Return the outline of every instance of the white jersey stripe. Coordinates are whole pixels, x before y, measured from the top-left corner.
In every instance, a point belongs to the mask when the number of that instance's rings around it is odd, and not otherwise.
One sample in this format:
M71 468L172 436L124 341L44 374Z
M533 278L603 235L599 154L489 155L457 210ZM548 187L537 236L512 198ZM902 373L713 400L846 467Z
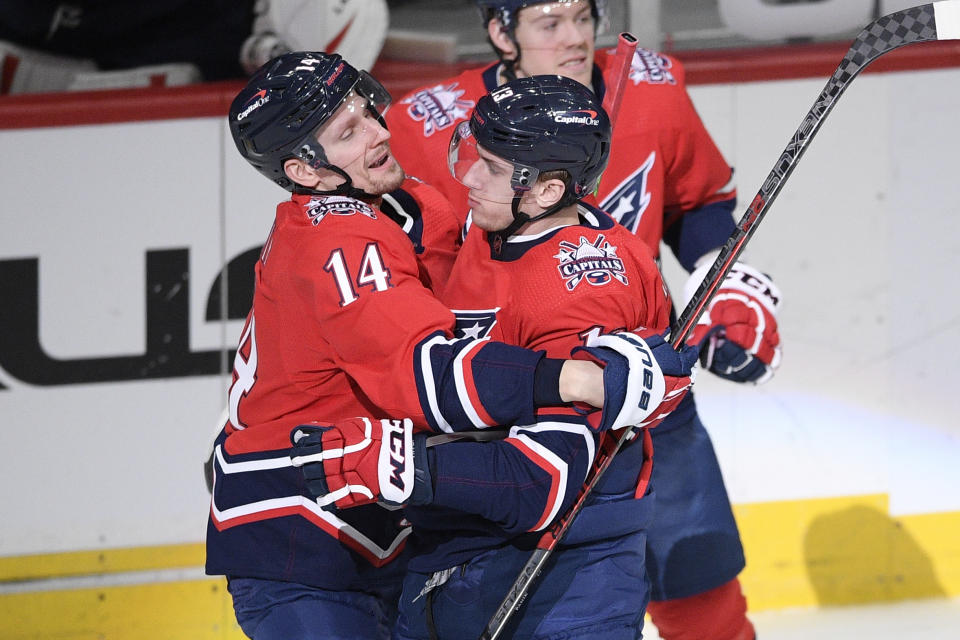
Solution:
M549 421L545 421L527 426L515 426L511 428L508 437L518 437L522 431L537 433L545 431L561 431L570 433L579 434L584 438L586 445L588 458L591 464L595 457L595 441L594 434L585 425L573 423ZM589 468L589 462L588 467L584 474L584 481Z
M216 485L211 502L212 517L219 523L228 523L232 520L274 510L293 507L303 508L357 542L373 556L379 559L387 558L396 551L399 546L412 531L409 527L402 529L387 548L382 548L350 525L336 517L332 512L324 509L314 501L304 496L300 495L269 499L240 505L222 510L218 508L215 501L216 491ZM216 484L216 473L213 484Z
M433 347L439 344L444 343L448 344L454 342L441 336L437 336L422 345L420 353L420 366L429 409L431 414L438 426L443 432L452 433L453 429L440 412L436 394L435 381L433 374L430 352Z
M483 343L489 340L489 338L482 338L460 351L455 358L453 371L456 385L457 394L461 405L465 413L473 425L478 429L484 429L496 425L489 425L481 419L478 413L472 403L468 393L463 371L464 367L464 359L469 355L483 346Z
M233 463L227 462L223 456L222 445L218 445L215 450L217 460L224 474L228 474L275 469L293 466L289 456Z

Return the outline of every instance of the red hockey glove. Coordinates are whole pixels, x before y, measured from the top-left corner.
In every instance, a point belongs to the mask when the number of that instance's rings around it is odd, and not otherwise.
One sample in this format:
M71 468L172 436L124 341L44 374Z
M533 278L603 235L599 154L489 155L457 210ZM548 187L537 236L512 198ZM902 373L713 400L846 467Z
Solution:
M737 382L763 383L771 378L781 359L780 340L776 318L781 299L780 291L767 275L748 265L739 262L734 264L692 333L689 342L701 344L701 362L704 367L723 378ZM686 300L690 299L711 267L710 263L695 270L685 286Z
M378 502L388 505L425 504L432 498L432 485L427 463L425 434L414 436L411 420L370 419L361 417L342 421L332 425L311 424L298 426L292 433L291 463L300 467L309 490L319 505L345 508Z
M572 355L576 358L588 357L604 368L604 406L601 411L590 414L590 424L597 430L617 429L627 426L654 427L675 409L693 382L699 346L686 344L678 353L665 339L666 333L658 335L649 330L639 329L635 333L627 332L604 334L589 340L586 346L573 348Z

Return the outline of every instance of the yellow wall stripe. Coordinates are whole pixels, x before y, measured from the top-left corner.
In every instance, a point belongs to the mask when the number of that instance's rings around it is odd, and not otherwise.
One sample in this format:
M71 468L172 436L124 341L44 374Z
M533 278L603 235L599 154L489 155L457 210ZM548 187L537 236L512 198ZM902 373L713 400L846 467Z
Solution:
M130 548L121 548L46 554L0 557L0 582L29 580L84 575L203 566L205 562L205 545L201 543Z
M53 638L60 640L242 640L247 637L239 630L233 615L232 605L222 577L203 580L93 589L0 595L0 638L7 640L30 640Z
M734 506L749 563L741 578L752 611L794 607L847 604L960 595L960 511L890 518L886 494L834 498L742 504ZM166 639L241 640L244 636L237 627L223 578L75 589L47 589L42 579L47 578L198 567L205 561L202 543L36 555L0 558L0 584L36 579L35 590L0 594L0 638L14 640L57 637L65 640Z
M834 605L960 595L960 511L890 518L886 494L851 497L747 504L734 506L746 550L747 566L741 577L752 610L818 605Z

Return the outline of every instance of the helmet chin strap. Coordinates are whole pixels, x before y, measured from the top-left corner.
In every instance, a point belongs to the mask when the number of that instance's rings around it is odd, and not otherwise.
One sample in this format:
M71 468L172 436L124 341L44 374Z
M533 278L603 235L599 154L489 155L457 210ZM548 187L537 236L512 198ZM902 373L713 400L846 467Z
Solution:
M516 71L521 55L519 44L514 40L515 45L517 50L517 54L515 58L511 59L505 58L501 53L500 57L502 72L504 79L508 82L515 80L517 78Z
M533 217L519 209L522 196L526 191L515 190L511 206L514 220L504 229L490 233L494 239L498 254L503 244L507 242L520 228L529 223L543 219L579 200L574 194L568 192L563 195L559 201Z
M354 187L350 176L342 168L332 165L325 165L325 168L336 173L344 178L345 182L334 189L330 190L318 190L309 188L299 184L295 184L293 192L302 195L310 195L327 196L342 195L348 197L366 201L375 200L382 196L368 193L361 189Z
M503 76L507 82L513 81L517 78L516 71L521 58L521 47L514 35L515 23L516 16L511 21L511 26L506 28L506 34L516 49L516 56L512 59L506 58L502 50L494 46L496 50L501 64ZM503 18L501 18L501 24L503 24Z

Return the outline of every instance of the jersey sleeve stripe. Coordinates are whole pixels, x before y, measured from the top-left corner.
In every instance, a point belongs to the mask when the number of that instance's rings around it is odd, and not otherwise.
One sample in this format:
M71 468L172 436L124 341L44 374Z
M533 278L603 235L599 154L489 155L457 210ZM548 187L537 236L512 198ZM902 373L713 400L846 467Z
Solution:
M498 425L485 409L479 397L473 375L472 365L474 356L490 338L483 338L464 348L455 358L454 373L458 398L466 414L476 428L481 429Z
M567 479L567 465L561 458L526 435L519 434L505 440L520 451L535 464L546 472L551 478L551 485L547 499L544 506L544 510L537 522L529 531L536 531L545 528L557 515L565 495Z
M419 354L419 370L418 381L421 385L421 398L425 398L428 404L424 413L434 430L449 433L454 431L452 427L444 417L440 410L436 389L436 385L433 371L431 350L435 347L442 344L450 344L454 340L449 340L441 334L427 340L418 346Z
M571 422L549 421L545 420L530 426L521 426L512 427L508 437L513 437L518 435L522 432L540 433L546 431L559 431L581 435L585 441L588 461L588 468L584 470L583 480L586 480L586 475L596 455L596 440L597 434L589 429L587 426L579 422Z
M294 466L289 456L285 455L271 458L267 458L256 460L250 460L239 462L230 462L225 459L222 445L217 445L215 449L216 460L224 474L229 474L278 469Z

